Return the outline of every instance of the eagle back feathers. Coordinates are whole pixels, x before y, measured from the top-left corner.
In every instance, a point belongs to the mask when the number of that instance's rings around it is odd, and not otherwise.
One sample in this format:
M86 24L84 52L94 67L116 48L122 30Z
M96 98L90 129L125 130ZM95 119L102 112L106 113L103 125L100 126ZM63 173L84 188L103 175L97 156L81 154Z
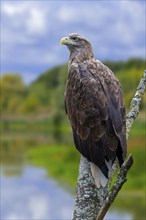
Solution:
M87 159L95 164L100 167L105 176L107 176L107 167L105 162L105 158L108 162L110 160L114 161L117 155L120 165L121 165L126 155L126 148L125 113L125 109L121 87L118 81L110 69L101 63L101 62L94 59L89 59L91 60L86 60L82 63L74 62L70 63L65 95L65 107L72 126L74 139L76 147Z

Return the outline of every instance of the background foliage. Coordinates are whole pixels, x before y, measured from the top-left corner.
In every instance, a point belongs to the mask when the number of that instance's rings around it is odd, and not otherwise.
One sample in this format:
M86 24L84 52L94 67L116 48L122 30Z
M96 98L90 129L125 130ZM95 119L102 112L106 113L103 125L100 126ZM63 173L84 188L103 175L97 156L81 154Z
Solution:
M58 179L62 182L70 184L72 189L75 187L78 173L79 154L73 146L72 134L69 122L64 110L64 91L67 75L67 65L58 66L41 74L35 81L28 85L25 84L19 74L6 73L0 77L1 94L0 98L2 123L1 124L3 133L10 134L10 132L23 133L37 133L38 137L42 134L47 136L47 143L42 141L40 142L30 142L28 145L32 147L27 147L27 153L30 163L44 167L48 170L48 174ZM146 99L142 100L140 113L138 118L134 124L128 143L128 151L133 153L135 162L131 170L128 175L130 179L124 187L125 190L135 190L139 191L144 190L144 182L145 174L144 166L140 166L145 162L144 158L145 132L145 118L144 107L146 103ZM134 95L138 84L144 69L145 61L140 59L131 59L127 61L119 61L117 62L105 61L104 64L110 67L119 80L123 88L125 101L127 112L132 98ZM9 139L5 134L2 138L2 161L9 161L3 159L6 157L5 152L6 147L10 150L10 156L14 155L11 150L11 145L13 145L13 134ZM18 151L19 148L15 147Z

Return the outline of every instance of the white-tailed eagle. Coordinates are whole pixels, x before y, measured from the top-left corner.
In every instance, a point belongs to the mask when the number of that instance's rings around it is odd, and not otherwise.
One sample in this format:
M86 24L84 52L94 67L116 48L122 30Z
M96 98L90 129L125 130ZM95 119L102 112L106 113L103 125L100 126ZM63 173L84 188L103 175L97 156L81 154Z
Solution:
M120 166L121 166L126 156L126 131L125 108L122 90L118 80L110 69L102 63L95 59L90 42L80 35L74 33L61 39L61 44L65 45L69 48L70 54L68 66L68 76L65 94L65 106L66 112L70 120L72 128L75 145L81 154L91 162L91 170L97 187L104 187L107 183L108 178L114 161L117 156Z

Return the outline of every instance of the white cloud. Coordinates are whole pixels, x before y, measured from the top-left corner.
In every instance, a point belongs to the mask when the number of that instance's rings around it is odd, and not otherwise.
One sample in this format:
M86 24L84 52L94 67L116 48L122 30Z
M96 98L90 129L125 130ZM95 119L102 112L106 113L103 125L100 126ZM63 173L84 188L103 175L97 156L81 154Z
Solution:
M22 3L20 4L13 4L9 2L5 3L3 3L2 6L2 12L4 12L7 16L12 17L16 16L22 13L23 13L23 11L27 9L27 5Z
M5 220L13 220L20 219L20 216L14 213L11 213L11 214L7 216Z
M48 10L48 8L46 12L46 8L39 4L35 4L35 5L31 2L18 2L20 3L12 2L7 2L2 4L2 12L4 17L9 20L9 27L11 28L12 34L14 29L16 30L20 28L21 28L22 33L29 34L36 34L40 35L45 34L47 24L46 21L46 13Z
M47 215L47 213L51 212L50 211L49 208L50 207L50 203L49 199L48 199L44 196L34 196L30 198L28 204L29 209L31 214L29 215L31 215L33 219L45 219Z
M92 28L97 28L104 24L103 23L103 22L106 18L107 13L109 12L108 8L104 7L103 6L99 1L98 5L96 2L92 2L91 0L91 2L87 4L87 2L83 4L79 3L81 2L76 2L76 5L66 4L61 6L56 16L57 16L58 20L64 23L65 24L81 24L80 27L80 29L82 29L81 25L84 25L88 27L88 26ZM98 16L98 20L97 18Z
M46 31L46 26L45 13L38 8L32 8L30 11L29 16L26 21L26 26L29 32L29 33L38 34L43 33L43 35Z
M77 16L74 16L75 8L72 8L68 6L63 6L61 7L60 8L60 9L57 15L58 19L62 22L68 23L76 21L78 18L78 14L76 9Z

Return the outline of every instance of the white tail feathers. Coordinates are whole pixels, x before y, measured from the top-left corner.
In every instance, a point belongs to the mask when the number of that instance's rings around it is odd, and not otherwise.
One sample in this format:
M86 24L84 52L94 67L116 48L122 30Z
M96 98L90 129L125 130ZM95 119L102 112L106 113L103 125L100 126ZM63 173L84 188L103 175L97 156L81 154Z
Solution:
M91 171L93 177L96 185L98 187L96 188L105 187L108 181L108 180L104 175L100 169L99 167L92 163L90 163ZM106 164L109 170L108 176L109 176L112 169L112 161L107 162L106 160Z

